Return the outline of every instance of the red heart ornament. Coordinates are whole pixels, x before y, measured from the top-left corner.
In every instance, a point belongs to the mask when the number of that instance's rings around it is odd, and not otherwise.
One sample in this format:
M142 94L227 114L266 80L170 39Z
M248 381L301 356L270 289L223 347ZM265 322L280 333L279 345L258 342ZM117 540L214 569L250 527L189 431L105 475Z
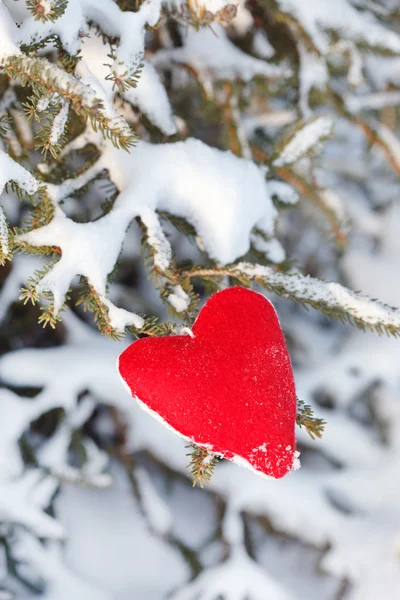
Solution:
M295 456L296 393L291 363L281 328L273 305L262 294L240 287L231 287L215 294L206 302L192 328L194 337L183 335L139 339L127 348L119 357L119 372L133 394L142 406L186 439L218 455L271 477L280 478L292 469Z

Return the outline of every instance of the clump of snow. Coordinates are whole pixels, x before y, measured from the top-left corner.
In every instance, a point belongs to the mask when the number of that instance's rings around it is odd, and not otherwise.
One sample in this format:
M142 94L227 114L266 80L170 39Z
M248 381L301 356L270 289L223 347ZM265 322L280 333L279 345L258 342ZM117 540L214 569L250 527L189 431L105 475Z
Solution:
M260 30L257 30L254 36L253 45L253 49L256 55L262 58L267 59L271 58L275 53L274 49L270 43L265 32Z
M250 11L246 7L246 0L240 0L234 3L237 11L235 16L230 23L230 27L240 36L244 36L251 30L254 20L252 16ZM268 56L262 56L262 58L269 58Z
M271 262L278 264L285 260L286 255L284 249L279 241L276 239L265 240L263 236L253 233L251 237L253 247L259 252L263 253Z
M190 302L190 298L186 292L182 289L183 288L179 285L173 287L173 293L167 297L167 301L174 307L177 312L183 312L188 309Z
M16 542L13 546L16 560L24 564L29 564L31 568L36 568L46 580L47 584L45 594L41 596L46 600L68 600L68 598L74 598L77 600L83 600L89 598L92 600L111 600L111 596L106 592L102 591L94 585L92 585L68 568L63 559L59 546L49 544L45 546L28 533L19 536Z
M291 205L297 204L299 200L299 195L296 190L287 183L275 180L269 180L268 183L270 194L284 204Z
M293 470L297 471L298 470L300 469L301 465L300 458L299 460L300 453L299 451L295 451L294 455L293 466Z

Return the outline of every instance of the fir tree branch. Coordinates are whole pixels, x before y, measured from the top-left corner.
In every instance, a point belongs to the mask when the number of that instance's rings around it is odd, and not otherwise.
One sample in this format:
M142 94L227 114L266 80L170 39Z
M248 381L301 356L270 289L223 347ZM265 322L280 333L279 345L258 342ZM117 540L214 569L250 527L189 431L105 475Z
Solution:
M99 295L92 285L87 284L84 290L81 291L78 301L76 302L76 306L81 305L84 311L93 313L93 318L101 333L106 336L115 341L119 341L124 338L124 334L112 327L109 316L109 312L108 309L102 301ZM83 282L86 278L82 278Z
M19 79L22 85L31 85L34 91L40 95L57 94L69 101L74 111L86 120L89 119L94 129L98 130L116 146L128 150L137 138L124 119L114 111L106 110L102 102L96 95L94 90L57 66L50 63L45 59L19 55L5 58L0 65L9 78Z
M193 477L193 486L194 488L198 482L202 490L204 487L204 483L209 483L214 472L214 469L219 459L216 455L210 452L206 449L200 447L194 444L191 444L185 447L190 449L186 456L190 456L190 461L186 468L190 468L189 476Z
M321 438L323 434L325 427L326 423L323 419L314 417L313 409L310 405L306 405L303 400L297 399L297 411L296 422L299 427L300 428L304 427L311 438L311 439L315 440L316 437Z
M320 311L325 315L356 326L363 331L369 330L377 332L380 336L384 333L395 337L400 336L400 309L389 306L378 301L352 291L338 283L332 282L326 282L297 272L285 273L276 271L273 267L257 265L243 262L220 268L206 269L196 267L182 273L183 277L206 279L228 276L233 278L243 285L250 287L253 282L263 287L268 291L288 299L298 302L306 308L310 307Z
M297 174L294 170L287 167L279 167L275 169L276 174L283 180L292 186L300 194L310 200L321 212L329 224L330 229L335 239L336 243L339 248L343 248L347 242L347 234L345 230L345 224L339 220L337 215L333 209L326 203L320 190L309 184L305 178Z
M145 318L144 326L139 330L131 326L127 327L127 330L134 335L135 339L143 336L152 337L171 335L176 332L176 325L177 324L165 321L161 321L156 317Z
M325 218L328 223L338 248L342 249L347 244L347 233L345 230L345 223L338 219L338 215L326 202L322 194L323 190L319 190L315 185L311 185L304 177L296 173L294 169L288 166L274 167L275 174L291 186L302 196L306 198L314 204ZM270 166L272 157L268 157L261 149L252 144L251 148L254 159L265 165Z

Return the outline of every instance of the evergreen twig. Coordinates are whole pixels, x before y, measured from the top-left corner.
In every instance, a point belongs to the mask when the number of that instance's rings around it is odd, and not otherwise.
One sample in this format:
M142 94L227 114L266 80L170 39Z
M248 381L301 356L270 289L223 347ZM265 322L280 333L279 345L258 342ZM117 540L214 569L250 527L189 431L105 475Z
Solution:
M305 402L297 398L297 411L296 422L299 427L300 428L304 427L311 438L311 439L315 440L315 438L321 438L325 429L326 421L320 418L315 417L311 406L304 403Z
M182 273L182 277L197 278L207 281L213 278L231 277L245 287L250 287L255 283L261 286L268 291L301 304L306 310L310 307L321 312L327 316L355 326L363 331L374 331L380 335L385 333L389 336L400 337L400 309L392 307L353 291L337 283L323 281L297 272L287 273L277 271L274 267L242 263L207 269L196 266Z
M210 452L206 449L193 444L191 444L185 447L191 450L186 454L190 457L190 461L187 466L190 470L189 476L193 477L193 486L194 488L198 482L202 490L204 487L204 483L209 483L214 472L214 469L219 459L216 455Z

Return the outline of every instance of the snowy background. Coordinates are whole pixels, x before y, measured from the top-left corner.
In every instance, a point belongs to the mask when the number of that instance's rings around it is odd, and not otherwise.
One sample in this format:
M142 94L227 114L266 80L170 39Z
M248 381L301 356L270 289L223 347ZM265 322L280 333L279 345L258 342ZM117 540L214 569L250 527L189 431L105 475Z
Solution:
M243 259L269 268L284 261L313 277L338 282L392 306L400 306L400 143L398 138L400 49L398 2L357 0L281 0L260 3L268 15L281 14L270 31L260 12L240 4L237 15L225 30L225 12L209 27L185 29L178 19L173 26L162 23L157 34L143 27L157 25L161 3L145 2L139 12L121 13L113 1L70 0L65 14L53 23L34 21L22 0L0 2L2 58L35 36L59 35L67 52L83 54L76 73L79 85L89 85L88 105L100 94L107 118L119 129L133 125L142 138L128 155L90 128L69 139L61 157L95 146L99 156L83 174L60 183L50 178L57 162L36 156L34 165L48 183L48 194L55 211L50 223L20 236L20 242L36 247L57 246L62 255L51 271L42 271L49 258L20 253L0 270L0 599L105 600L396 600L400 597L400 340L360 330L258 288L276 305L295 369L298 396L328 422L323 440L312 441L302 429L297 431L302 468L278 481L267 481L224 460L218 464L211 484L203 490L190 487L185 443L139 409L122 384L115 368L117 357L133 338L112 340L98 332L90 314L70 303L55 330L37 324L41 306L19 301L20 289L33 274L37 292L51 293L58 309L72 283L72 301L79 299L79 275L87 277L117 332L143 326L142 313L184 324L190 296L178 285L167 287L161 295L148 278L140 247L144 226L155 266L167 274L173 259L207 265L205 255L221 265ZM32 146L32 132L22 112L17 83L2 94L0 114L11 114L18 126L8 134L14 160L29 167L24 151ZM111 70L135 72L147 43L144 67L137 87L116 94L107 66L109 50L93 25L121 40ZM0 240L4 254L9 250L4 214L13 226L26 219L27 209L9 189L1 195ZM38 184L4 154L0 163L1 186L12 178L32 193ZM336 302L365 318L375 318L374 304L359 305L333 286ZM54 144L62 137L69 107L63 100L51 134ZM212 14L227 8L224 1L208 0L204 5ZM191 234L176 221L171 223L170 212L191 224ZM194 288L203 301L210 289L199 281ZM269 157L268 172L248 160L261 161L260 154ZM118 257L118 270L109 287L106 280ZM311 282L308 294L327 300ZM111 197L116 201L109 212L101 205ZM390 324L396 324L396 314L385 308ZM169 2L170 11L181 10L178 2ZM246 160L221 151L230 148ZM285 48L295 46L295 59Z

